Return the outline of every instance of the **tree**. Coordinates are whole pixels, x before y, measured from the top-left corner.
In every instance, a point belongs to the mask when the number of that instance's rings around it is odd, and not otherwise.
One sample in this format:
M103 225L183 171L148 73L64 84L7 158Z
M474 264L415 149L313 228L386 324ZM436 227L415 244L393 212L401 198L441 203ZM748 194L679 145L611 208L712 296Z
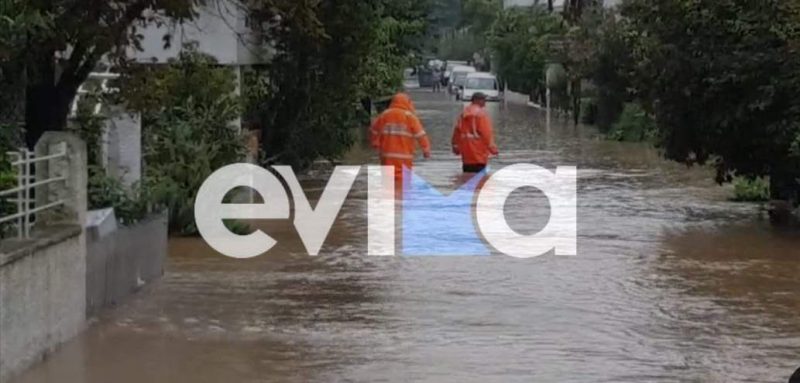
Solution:
M361 80L362 96L374 99L388 96L402 86L404 69L415 64L409 57L410 53L419 54L422 43L427 27L425 16L427 9L423 1L413 0L385 2L380 11L380 15L372 41L370 51L366 58Z
M24 92L24 63L19 58L24 54L27 37L31 35L39 35L52 32L52 19L31 7L23 0L0 0L0 54L0 123L7 132L2 133L6 136L12 135L11 130L17 131L17 124L23 119L24 105L20 97Z
M503 8L503 4L502 0L463 0L463 6L462 27L469 27L471 32L478 36L482 36L489 32L494 22Z
M429 35L435 38L440 38L448 31L453 31L459 27L462 23L462 0L428 0L427 9L428 7L428 16L427 20L429 28Z
M320 1L289 1L285 4L251 12L254 19L265 25L271 22L267 35L277 51L275 58L261 74L269 78L270 90L258 93L263 98L254 103L260 106L255 114L262 131L262 147L267 163L277 162L304 167L321 158L332 160L342 155L353 143L356 129L363 128L364 112L359 106L364 97L382 95L399 89L402 85L402 66L407 63L412 37L424 32L422 0L393 1L389 0L324 0Z
M471 44L464 44L466 48L472 49L464 54L468 60L472 60L475 54L479 54L482 58L489 56L489 52L487 52L489 31L503 9L503 4L501 0L464 0L463 4L462 21L462 39ZM488 70L488 68L483 68L476 62L476 67L480 70ZM460 41L454 40L455 43Z
M546 65L551 57L550 42L555 37L563 35L563 25L561 17L540 7L522 8L514 7L501 12L490 31L490 46L498 66L496 70L500 78L508 84L511 90L531 95L538 95L544 88L544 80Z
M575 124L578 125L583 85L583 80L587 78L591 69L591 60L597 48L595 39L602 25L604 13L604 8L594 0L570 0L565 3L564 18L568 31L565 40L565 48L559 60L565 67L567 71L571 100L570 106Z
M639 97L655 112L661 145L669 158L687 164L713 163L717 171L717 181L730 181L734 175L753 177L766 175L771 177L773 198L798 201L800 154L796 149L800 130L797 120L800 114L800 57L798 47L800 36L800 11L796 2L780 0L630 0L622 5L621 13L628 23L628 37L636 64L633 86L639 93Z
M0 17L7 28L10 24L18 33L3 36L2 50L14 56L4 57L3 82L13 79L24 79L24 99L26 142L31 147L46 130L64 130L71 104L79 88L104 55L111 60L123 60L126 55L126 48L137 48L142 36L137 33L137 25L145 23L160 23L169 20L179 21L193 17L193 5L201 0L122 0L110 2L102 0L3 0Z
M624 109L625 103L634 100L632 80L635 64L631 47L627 34L627 19L618 19L616 11L601 10L584 16L583 24L578 33L572 37L574 44L570 52L570 59L573 69L577 69L583 77L590 80L597 89L597 110L596 123L602 132L608 132L617 121Z

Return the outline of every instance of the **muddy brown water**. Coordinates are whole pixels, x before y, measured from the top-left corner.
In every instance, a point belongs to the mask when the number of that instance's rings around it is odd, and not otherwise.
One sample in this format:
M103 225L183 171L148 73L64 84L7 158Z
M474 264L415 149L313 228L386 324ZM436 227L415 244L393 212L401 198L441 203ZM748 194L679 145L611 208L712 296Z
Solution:
M307 257L290 225L270 223L269 233L281 241L279 248L262 257L245 261L230 260L214 253L199 239L176 239L171 242L168 270L163 281L146 289L127 304L94 320L88 331L18 378L15 383L281 382L784 382L800 364L800 234L770 228L758 206L728 202L731 190L715 185L708 169L689 169L662 160L657 152L645 145L605 142L591 129L556 122L548 130L539 111L514 103L491 106L502 154L495 167L527 161L544 166L575 165L579 167L579 256L519 260L501 256L478 258L365 258L365 181L360 178L319 258ZM462 106L442 95L414 92L421 116L436 146L435 159L419 164L417 171L438 187L450 190L459 184L459 165L447 148L453 119ZM517 192L505 209L514 229L534 231L543 225L541 195ZM314 177L304 183L310 193L319 192L324 182ZM369 159L356 155L353 162Z

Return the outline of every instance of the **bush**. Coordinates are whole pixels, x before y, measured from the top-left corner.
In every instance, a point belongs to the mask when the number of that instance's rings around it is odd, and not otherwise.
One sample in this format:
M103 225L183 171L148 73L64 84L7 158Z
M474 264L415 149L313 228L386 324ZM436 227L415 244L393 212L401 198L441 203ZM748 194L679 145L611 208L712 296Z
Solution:
M219 66L212 57L200 53L188 46L178 60L162 67L155 67L150 65L131 68L123 77L121 84L121 98L127 105L129 110L142 113L144 171L142 184L138 189L136 197L153 205L169 209L171 232L186 235L193 235L197 232L194 220L194 203L197 191L208 176L223 166L238 162L244 158L245 142L239 128L233 122L240 118L242 107L240 98L234 94L236 87L236 74L228 68ZM141 204L132 204L133 212L140 208Z
M16 174L11 169L6 160L4 163L0 163L0 190L6 190L14 187L17 183ZM0 216L6 216L15 213L17 209L15 204L9 202L7 197L0 197ZM7 233L13 224L7 223L5 224L0 224L0 239L6 238Z
M94 115L94 105L97 100L93 97L88 97L81 100L75 118L68 124L68 130L80 138L85 142L87 151L87 165L90 167L102 165L102 138L104 127L105 117Z
M117 221L123 225L133 225L146 218L152 211L151 206L155 204L146 198L146 193L142 191L139 185L129 187L125 185L118 179L107 175L106 171L102 166L102 138L104 127L105 117L93 115L94 106L97 101L96 97L85 97L80 101L76 115L69 125L69 130L83 140L87 147L87 161L89 177L87 188L87 201L89 209L93 210L114 208Z
M656 132L656 125L654 119L637 103L628 103L625 106L618 122L614 124L609 136L613 140L629 142L639 142L649 140L653 138Z
M197 192L205 180L215 171L224 166L237 162L243 158L243 142L235 128L230 126L231 117L238 115L237 109L227 109L225 101L205 106L198 105L192 100L187 100L183 106L173 108L170 112L162 115L152 126L148 127L148 137L145 148L146 182L145 186L153 199L169 209L171 230L182 235L192 235L196 233L194 214L194 203Z
M14 125L5 124L0 127L0 190L7 190L15 187L17 183L16 171L11 166L7 152L16 150L21 144L21 129ZM9 197L0 197L0 216L4 216L16 213L16 205L8 201ZM9 224L0 224L0 239L5 238L8 230L13 225Z
M754 178L738 177L733 180L734 190L734 195L733 200L740 202L766 202L770 200L770 189L769 182L763 178Z
M130 190L118 179L106 175L105 170L99 167L91 167L89 170L90 176L88 184L88 197L89 209L95 210L100 209L114 208L116 217L121 224L126 225L132 225L137 223L148 216L153 210L148 197L141 187L137 185Z

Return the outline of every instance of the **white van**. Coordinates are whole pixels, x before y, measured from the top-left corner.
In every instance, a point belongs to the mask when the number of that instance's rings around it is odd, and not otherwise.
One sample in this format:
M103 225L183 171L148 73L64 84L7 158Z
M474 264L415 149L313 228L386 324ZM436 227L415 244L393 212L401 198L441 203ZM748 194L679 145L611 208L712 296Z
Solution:
M499 82L494 74L482 72L472 73L467 75L464 86L458 93L457 98L464 101L471 101L473 94L480 92L486 95L488 101L500 101L502 98Z
M477 72L476 68L469 66L458 66L453 69L450 82L451 86L450 89L451 93L456 94L458 93L459 89L465 85L466 79L468 74Z
M446 85L449 86L450 84L450 80L454 69L461 66L467 66L467 62L457 61L447 61L447 63L443 77L444 77L445 83L442 85Z

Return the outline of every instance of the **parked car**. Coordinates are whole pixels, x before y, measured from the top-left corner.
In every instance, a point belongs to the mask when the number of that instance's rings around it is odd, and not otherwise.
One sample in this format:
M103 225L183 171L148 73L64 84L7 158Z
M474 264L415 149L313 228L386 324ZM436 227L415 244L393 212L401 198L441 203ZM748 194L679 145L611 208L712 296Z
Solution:
M488 101L499 101L502 99L502 95L499 82L494 74L484 72L468 73L463 86L458 92L457 99L465 101L471 101L474 94L478 92L486 94Z
M458 61L447 61L447 63L443 77L443 86L449 86L452 73L455 68L461 66L468 66L466 62Z
M450 90L451 94L457 94L459 90L464 86L468 74L477 72L476 68L469 66L458 66L453 69L451 76L450 86Z

